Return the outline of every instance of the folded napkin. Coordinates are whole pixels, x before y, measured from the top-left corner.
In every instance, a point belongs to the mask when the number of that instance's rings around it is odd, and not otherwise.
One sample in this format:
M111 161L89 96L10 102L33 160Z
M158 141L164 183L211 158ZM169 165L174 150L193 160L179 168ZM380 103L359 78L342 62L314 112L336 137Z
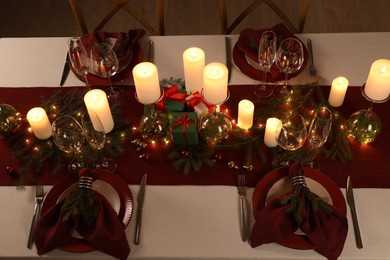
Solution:
M93 195L97 211L96 219L93 224L87 223L81 214L74 215L70 218L65 218L66 212L61 211L66 199L64 199L52 207L42 215L38 223L34 232L34 238L36 245L38 254L42 255L60 246L70 238L76 230L90 245L103 252L119 259L126 259L130 253L130 249L125 232L123 223L118 218L116 213L104 196L94 190L90 189ZM79 177L86 176L94 178L94 172L101 170L93 169L82 169L79 173Z
M141 29L136 29L134 30L130 30L126 33L122 32L111 32L99 31L88 34L81 36L81 40L87 52L88 57L91 49L96 43L110 43L110 39L117 39L112 47L117 56L119 64L119 68L124 68L129 62L132 54L132 50L134 46L140 38L144 36L145 31Z
M278 40L278 45L283 39L290 38L298 38L282 23L280 23L268 29L264 29L256 30L251 28L243 29L240 33L239 38L237 42L237 48L242 52L250 59L254 62L258 63L258 49L261 35L264 31L271 30L275 32L277 36ZM274 63L270 71L271 78L275 80L280 80L284 79L285 74L280 71ZM305 56L307 58L307 52L304 46ZM304 63L301 67L304 68Z
M331 260L337 259L342 252L347 234L348 229L348 225L345 213L341 210L325 202L313 193L307 188L301 185L295 185L292 190L268 202L266 206L258 214L250 236L250 242L252 247L256 247L266 243L277 242L281 242L300 228L316 249L320 253ZM311 169L305 169L298 164L292 164L289 169L289 175L291 178L305 171Z

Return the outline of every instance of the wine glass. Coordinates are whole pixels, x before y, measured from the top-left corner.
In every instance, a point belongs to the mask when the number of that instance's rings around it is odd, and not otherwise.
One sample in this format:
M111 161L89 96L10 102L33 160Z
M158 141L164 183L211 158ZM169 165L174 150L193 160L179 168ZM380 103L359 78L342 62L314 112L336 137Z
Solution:
M77 170L86 166L80 152L81 149L85 140L84 137L83 130L81 126L76 119L67 115L58 117L53 123L52 126L53 140L57 147L62 151L68 154L73 154L74 156L73 160L69 163L68 168L69 172L73 172Z
M285 100L292 96L293 91L292 87L287 84L288 79L288 75L294 73L300 69L303 63L304 59L304 52L302 44L298 39L294 38L285 38L280 44L278 50L276 54L276 59L275 61L277 66L281 72L285 73L285 77L284 84L276 85L273 91L276 98L280 100Z
M91 147L98 150L102 155L102 150L106 142L106 135L102 124L99 117L96 113L92 111L88 111L83 115L81 119L81 123L83 128L83 133ZM117 166L116 162L113 159L104 157L105 156L99 156L104 158L98 158L95 164L95 168L104 169L108 171L113 172L116 170Z
M319 149L327 140L331 130L332 124L332 113L327 107L322 107L314 111L314 116L310 124L308 134L308 141L313 151L313 161L309 162L309 166L316 167L316 163L314 161Z
M79 75L84 76L86 86L88 86L88 80L87 78L89 66L89 62L88 58L87 53L80 38L78 37L73 37L68 40L68 53L71 64L75 72Z
M266 98L272 95L273 90L272 86L266 84L266 77L276 59L277 41L277 35L272 31L266 31L262 33L259 45L258 56L259 66L263 73L263 83L255 86L254 92L256 96L262 98Z
M119 69L119 63L116 55L110 44L104 43L100 43L93 46L90 51L90 58L91 68L95 75L108 79L110 86L106 91L109 102L113 104L118 104L123 100L124 96L124 92L121 88L113 87L111 80L111 77L117 73Z
M279 135L277 135L277 142L279 146L285 150L291 151L295 151L303 146L306 140L307 136L306 124L304 119L301 115L294 113L296 114L288 114L281 118L281 125L277 128L279 132Z

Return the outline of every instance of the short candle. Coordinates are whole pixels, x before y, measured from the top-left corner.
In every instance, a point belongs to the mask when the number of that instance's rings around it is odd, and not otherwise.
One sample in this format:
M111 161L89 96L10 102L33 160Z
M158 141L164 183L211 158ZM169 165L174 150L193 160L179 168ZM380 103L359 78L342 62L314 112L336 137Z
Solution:
M98 89L94 89L87 92L84 97L84 102L87 108L88 113L94 112L98 117L104 129L104 133L109 133L114 127L114 123L112 115L108 101L106 93L102 90ZM93 126L97 131L101 131L100 126L93 121ZM91 115L90 116L92 119Z
M227 97L228 73L228 69L224 64L215 62L206 65L203 71L203 94L206 101L211 104L216 105L223 103Z
M187 48L183 53L183 59L184 75L185 79L186 89L189 94L197 91L201 91L203 84L203 70L205 66L205 54L203 50L199 48L195 47Z
M254 105L250 100L244 99L240 101L238 107L238 121L237 125L242 129L248 129L252 127L253 123L254 109Z
M275 147L278 145L277 140L277 138L279 135L281 127L281 122L279 119L275 118L268 118L266 122L266 126L265 130L264 141L265 145L269 147Z
M44 140L50 138L52 134L52 127L45 110L43 108L39 107L35 107L35 108L30 109L27 114L27 119L33 131L35 136L39 139Z
M370 70L365 86L365 94L371 99L375 101L379 101L384 100L388 98L390 94L390 60L384 59L380 59L373 62L371 66Z
M136 90L137 97L140 103L145 104L152 104L159 100L161 94L157 67L153 63L147 62L143 62L138 64L134 67L132 72Z
M328 101L331 106L335 107L339 107L343 104L346 93L349 83L348 79L344 77L336 77L332 82L331 90L329 96Z

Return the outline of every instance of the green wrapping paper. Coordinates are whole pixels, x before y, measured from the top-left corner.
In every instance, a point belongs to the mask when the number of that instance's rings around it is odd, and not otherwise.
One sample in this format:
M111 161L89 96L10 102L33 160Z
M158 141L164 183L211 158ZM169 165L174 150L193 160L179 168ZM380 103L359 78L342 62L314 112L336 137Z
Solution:
M198 145L198 128L197 130L198 117L195 112L174 112L170 114L172 133L174 144L179 145Z

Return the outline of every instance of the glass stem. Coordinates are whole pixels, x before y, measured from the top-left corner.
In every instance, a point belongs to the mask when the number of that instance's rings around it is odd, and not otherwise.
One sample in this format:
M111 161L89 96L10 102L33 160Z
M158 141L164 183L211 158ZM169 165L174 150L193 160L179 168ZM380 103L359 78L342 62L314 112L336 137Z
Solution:
M261 90L265 90L267 88L265 87L266 83L267 71L266 69L263 74L263 81L262 85Z

